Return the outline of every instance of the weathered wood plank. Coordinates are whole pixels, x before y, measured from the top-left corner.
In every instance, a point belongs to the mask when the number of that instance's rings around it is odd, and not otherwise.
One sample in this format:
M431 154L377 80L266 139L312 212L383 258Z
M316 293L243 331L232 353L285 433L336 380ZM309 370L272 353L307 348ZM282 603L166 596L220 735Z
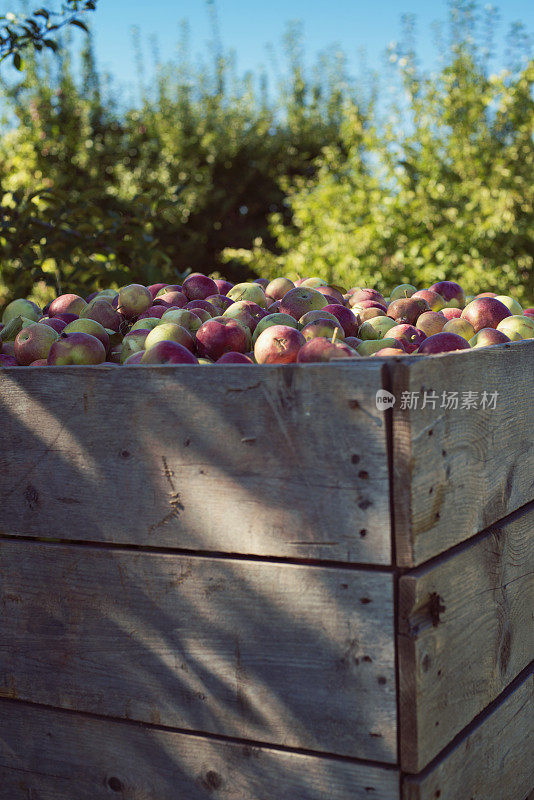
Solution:
M2 419L0 457L0 532L41 537L79 539L206 551L382 564L391 563L387 446L383 412L376 409L375 394L382 384L380 363L342 364L190 368L142 367L127 369L84 367L3 370L0 376L0 415Z
M487 717L436 764L419 776L405 776L403 783L403 800L488 800L524 800L534 784L534 675L532 674Z
M391 369L393 390L396 400L393 415L394 509L397 564L410 567L420 564L486 528L534 499L534 341L524 341L511 344L426 358L400 358ZM403 397L408 398L412 393L419 393L418 408L403 407ZM475 392L479 408L462 408L462 404L469 401L466 392ZM488 403L496 391L496 408L481 408L484 392ZM454 392L458 393L458 409L445 406L453 401ZM427 395L426 407L422 408L425 391ZM431 397L437 398L433 408Z
M0 704L0 776L2 797L11 800L107 800L114 795L129 800L302 800L399 800L399 777L396 769L301 754L195 736L148 726L94 718L3 700Z
M4 609L0 646L0 696L198 731L391 763L397 762L393 587L393 575L372 570L346 569L131 551L113 548L0 540L0 608Z
M399 581L399 647L401 766L406 771L419 772L467 725L505 689L534 658L534 503L475 542L401 577Z

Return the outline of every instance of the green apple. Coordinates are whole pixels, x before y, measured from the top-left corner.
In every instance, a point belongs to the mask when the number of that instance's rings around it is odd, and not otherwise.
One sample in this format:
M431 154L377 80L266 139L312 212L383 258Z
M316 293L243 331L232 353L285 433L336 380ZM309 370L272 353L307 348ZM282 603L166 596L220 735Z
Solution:
M2 322L5 326L12 320L20 316L30 320L33 322L37 322L42 317L42 313L38 306L30 300L24 299L17 299L8 304L5 308L2 317Z
M524 339L530 339L534 338L534 319L527 316L519 315L513 315L502 320L497 326L497 330L505 334L512 341L516 341Z
M391 347L393 348L398 347L398 341L392 338L382 338L384 339L362 341L360 345L357 346L356 350L360 356L371 356L379 350L385 348Z
M509 296L501 296L497 295L494 299L498 300L506 306L510 311L512 315L523 315L523 309L519 303L513 298Z
M228 291L227 296L234 302L242 300L252 301L263 308L266 308L268 303L263 289L261 285L256 283L240 283L235 285Z
M274 313L264 317L264 318L259 321L254 331L252 338L252 344L254 344L261 333L270 326L277 325L283 325L300 330L301 326L293 316L283 313Z
M131 326L130 331L139 330L151 330L160 324L160 318L144 318L139 320L138 320Z
M395 287L391 292L390 298L390 302L393 302L394 300L412 296L418 289L414 286L409 284L402 284Z
M377 340L383 338L390 329L397 326L397 322L389 317L385 316L377 316L363 323L359 330L358 336L363 340Z

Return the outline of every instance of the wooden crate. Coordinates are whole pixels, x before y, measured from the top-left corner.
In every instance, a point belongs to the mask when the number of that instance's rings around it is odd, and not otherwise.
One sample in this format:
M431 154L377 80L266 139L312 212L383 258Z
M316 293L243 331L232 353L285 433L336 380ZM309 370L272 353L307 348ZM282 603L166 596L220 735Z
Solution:
M349 363L275 367L231 366L196 369L171 367L8 369L0 373L0 699L0 797L66 800L119 796L147 800L228 798L234 800L524 800L534 786L534 343L522 342L474 352ZM391 391L396 401L392 409L377 408L376 394Z

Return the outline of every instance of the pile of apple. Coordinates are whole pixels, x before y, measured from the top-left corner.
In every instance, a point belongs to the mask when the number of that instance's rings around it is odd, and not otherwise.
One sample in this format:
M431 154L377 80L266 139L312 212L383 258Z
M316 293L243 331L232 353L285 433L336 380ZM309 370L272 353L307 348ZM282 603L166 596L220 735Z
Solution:
M285 277L236 284L194 272L180 285L157 284L146 287L137 284L101 291L85 299L75 294L62 294L43 309L28 299L17 299L5 307L0 328L1 343L0 366L180 364L244 363L305 363L374 356L401 356L414 353L427 355L534 338L534 308L523 310L515 299L489 292L466 298L459 284L445 280L420 291L407 283L394 288L388 299L375 289L355 287L344 291L316 277L293 282Z

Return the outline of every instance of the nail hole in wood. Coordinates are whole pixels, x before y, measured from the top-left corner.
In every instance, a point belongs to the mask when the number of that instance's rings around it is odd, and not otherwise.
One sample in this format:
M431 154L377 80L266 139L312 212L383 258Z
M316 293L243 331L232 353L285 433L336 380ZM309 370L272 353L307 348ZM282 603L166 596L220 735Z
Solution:
M353 454L351 457L351 461L354 465L355 464L359 463L360 459L360 456L357 454Z
M122 791L123 787L122 782L116 777L110 777L108 780L108 785L111 790L115 792L119 792Z
M367 471L363 470L361 470L358 474L358 478L362 480L366 480L369 478L369 474Z
M365 538L367 534L367 530L364 528L359 531L360 537Z

